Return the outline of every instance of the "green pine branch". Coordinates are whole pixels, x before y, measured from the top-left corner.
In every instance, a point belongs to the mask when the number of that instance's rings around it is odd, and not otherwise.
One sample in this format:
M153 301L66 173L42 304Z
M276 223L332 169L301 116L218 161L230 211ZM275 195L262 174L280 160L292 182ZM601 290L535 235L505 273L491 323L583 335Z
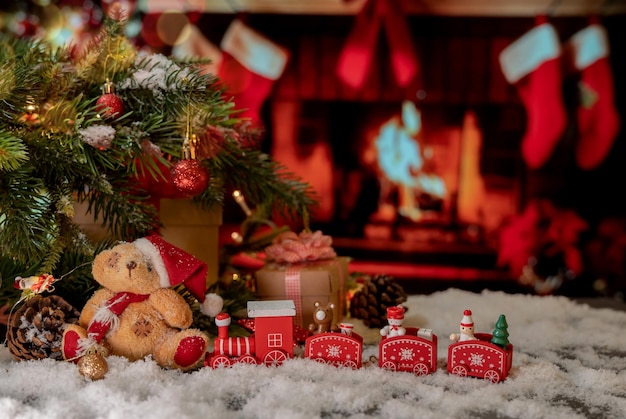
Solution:
M10 133L5 131L0 131L0 171L13 171L17 169L28 160L28 151L24 142Z
M138 52L123 35L124 19L106 18L101 35L80 54L68 47L53 48L41 40L0 35L0 274L5 280L0 288L13 287L8 278L46 273L67 277L55 288L79 293L92 291L93 284L88 270L69 275L73 264L88 262L103 243L91 243L73 219L75 202L86 202L90 211L109 233L107 244L117 240L133 240L152 231L160 225L151 194L156 192L138 179L166 182L171 168L181 157L183 139L194 133L203 139L209 127L224 136L209 145L210 153L198 157L210 174L209 186L192 201L204 209L223 205L227 192L240 189L252 205L267 207L267 212L292 217L305 212L316 202L310 187L263 153L246 145L242 121L237 119L233 103L223 97L222 83L213 75L201 73L200 60L177 61L163 55ZM122 99L124 110L116 119L108 119L98 113L96 102L103 94L103 86L107 80L113 82L116 95ZM0 306L5 301L14 291L0 291ZM74 280L80 281L75 287L69 284Z
M314 191L309 184L303 182L280 163L273 160L265 153L254 149L244 149L240 147L233 141L225 141L224 146L224 152L208 162L210 170L226 173L225 179L227 188L241 190L248 201L253 205L262 205L274 210L278 215L289 218L302 214L304 210L315 207L317 198Z

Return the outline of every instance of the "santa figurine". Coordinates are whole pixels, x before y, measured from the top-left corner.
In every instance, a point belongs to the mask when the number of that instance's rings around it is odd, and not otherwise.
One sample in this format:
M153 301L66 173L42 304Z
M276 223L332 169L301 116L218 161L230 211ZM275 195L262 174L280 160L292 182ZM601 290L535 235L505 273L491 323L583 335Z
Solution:
M380 335L387 337L402 336L406 334L406 329L402 325L404 318L404 308L401 306L393 306L388 308L387 309L387 317L388 325L384 326L380 331Z
M478 340L474 335L474 323L472 318L472 314L471 310L466 309L468 310L464 310L463 317L460 323L460 334L456 334L454 333L450 335L450 340L455 341L459 341Z

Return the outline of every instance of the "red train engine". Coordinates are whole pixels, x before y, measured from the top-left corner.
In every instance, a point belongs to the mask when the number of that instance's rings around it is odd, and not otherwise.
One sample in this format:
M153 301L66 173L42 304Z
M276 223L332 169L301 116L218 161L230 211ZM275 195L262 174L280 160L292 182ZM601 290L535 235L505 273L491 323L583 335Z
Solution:
M227 313L220 313L215 320L218 327L218 336L215 340L213 353L209 353L205 359L204 365L214 368L227 367L235 363L264 364L268 366L277 366L293 356L294 341L293 336L293 318L296 314L294 302L290 300L279 300L275 301L248 301L248 317L255 319L255 332L249 337L228 337L228 329L231 319Z
M438 337L429 329L422 329L407 327L404 335L389 337L383 336L379 344L379 367L391 371L400 371L411 372L418 376L422 376L435 372L437 367L437 347Z

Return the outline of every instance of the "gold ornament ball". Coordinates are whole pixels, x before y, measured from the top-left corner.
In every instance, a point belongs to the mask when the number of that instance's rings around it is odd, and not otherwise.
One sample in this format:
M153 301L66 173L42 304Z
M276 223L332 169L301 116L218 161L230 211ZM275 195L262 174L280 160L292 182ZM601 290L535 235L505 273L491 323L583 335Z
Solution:
M98 380L103 378L108 371L108 365L106 360L101 354L95 353L84 355L78 362L79 373L84 376L93 380Z

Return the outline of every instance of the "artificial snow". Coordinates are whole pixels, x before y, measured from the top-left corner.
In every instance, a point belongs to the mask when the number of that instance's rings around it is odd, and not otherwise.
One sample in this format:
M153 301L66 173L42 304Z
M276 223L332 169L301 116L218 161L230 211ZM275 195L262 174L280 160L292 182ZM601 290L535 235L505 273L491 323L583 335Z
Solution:
M144 51L140 51L135 58L135 65L136 69L129 78L118 84L119 89L146 89L151 91L154 97L158 100L164 100L163 92L173 90L177 90L181 88L187 79L192 77L191 71L187 68L182 68L173 61L161 54L151 54Z
M86 128L78 130L81 140L95 148L104 149L109 149L115 136L116 132L113 127L106 125L93 125Z
M236 365L232 368L215 370L206 367L190 373L162 369L151 359L133 362L114 356L108 357L109 371L104 379L92 382L79 375L76 365L49 359L38 361L14 361L6 347L0 348L0 418L208 418L316 418L320 417L443 418L618 418L626 412L626 353L623 329L626 324L626 312L594 308L560 297L541 297L488 291L478 294L452 289L426 296L410 296L406 304L409 308L402 325L431 328L438 337L438 369L434 374L418 377L410 373L383 371L369 358L378 355L377 345L366 345L363 356L364 366L359 370L337 368L301 358L290 360L279 367ZM491 333L500 314L506 314L510 342L514 345L513 366L506 380L496 384L481 379L452 376L446 372L448 336L458 330L464 309L471 309L477 332ZM378 330L369 330L355 320L355 332L362 334L368 343L378 340Z

